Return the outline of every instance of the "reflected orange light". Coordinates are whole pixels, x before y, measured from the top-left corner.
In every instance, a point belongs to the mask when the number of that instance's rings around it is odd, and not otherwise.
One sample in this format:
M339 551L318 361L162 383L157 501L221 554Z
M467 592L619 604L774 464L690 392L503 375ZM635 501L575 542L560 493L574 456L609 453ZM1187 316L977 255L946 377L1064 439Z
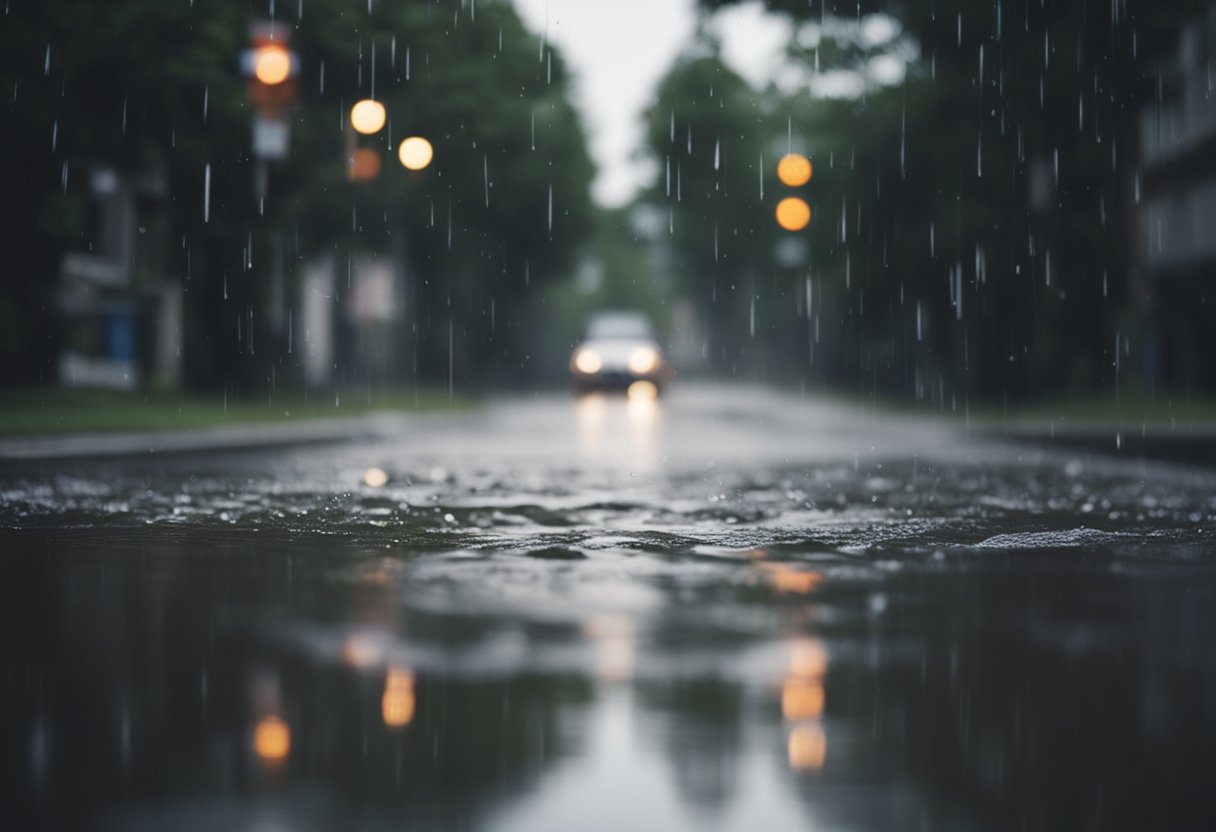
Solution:
M801 639L791 644L790 665L790 671L792 678L821 680L826 675L828 660L827 650L819 639Z
M777 175L782 184L791 187L798 187L807 183L812 175L812 163L804 155L791 153L786 155L778 162Z
M356 148L350 158L348 174L350 180L356 182L364 182L373 180L379 175L382 165L380 154L371 148Z
M805 595L813 591L823 581L823 575L817 572L795 569L778 563L766 563L761 566L768 575L774 587L779 593L800 594Z
M600 655L597 667L597 675L604 681L620 682L627 681L633 677L634 669L634 644L631 638L613 638L600 641Z
M655 400L658 396L658 390L656 385L650 381L640 380L630 384L627 390L627 396L629 400Z
M387 483L388 479L388 475L384 470L377 467L371 467L365 472L363 478L364 483L371 487L381 487Z
M268 763L276 763L285 759L289 754L291 742L290 728L281 718L275 715L269 715L260 720L255 729L254 740L255 752L262 761Z
M344 663L355 668L368 668L376 665L382 660L382 651L380 643L375 639L364 634L356 633L347 637L343 643L341 656Z
M598 615L585 622L583 628L584 635L596 642L599 650L597 665L597 674L601 680L616 682L627 681L633 677L635 660L634 623L629 617L613 615Z
M782 712L785 719L790 720L813 719L822 715L825 701L825 692L822 684L816 680L791 679L784 682L782 690Z
M383 104L372 99L365 99L356 103L352 108L350 115L350 124L355 131L365 135L377 133L384 125L386 121L386 112Z
M434 151L430 141L420 137L408 137L399 145L398 154L401 164L410 170L421 170L427 167L432 160Z
M775 215L778 223L783 229L790 231L800 231L809 224L811 217L811 209L805 201L797 197L788 197L781 200L776 207Z
M263 84L270 85L277 85L283 82L288 78L291 68L291 57L287 50L281 46L273 44L268 44L258 48L254 57L254 74L257 80Z
M406 670L390 668L386 679L385 688L382 698L382 715L385 725L392 729L403 728L412 722L416 707L416 698L414 688L414 675Z
M823 768L826 756L826 736L821 726L817 724L809 724L796 727L790 734L788 742L788 759L791 769L799 771L817 771Z

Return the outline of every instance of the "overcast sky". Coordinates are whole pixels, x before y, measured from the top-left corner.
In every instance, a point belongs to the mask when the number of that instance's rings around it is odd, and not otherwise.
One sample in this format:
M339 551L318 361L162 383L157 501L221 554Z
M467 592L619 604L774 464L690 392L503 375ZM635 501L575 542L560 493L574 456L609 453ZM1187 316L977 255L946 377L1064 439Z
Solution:
M558 47L575 77L576 105L582 112L599 174L593 186L593 197L602 205L617 206L627 202L646 181L650 169L635 156L642 143L641 115L654 99L657 84L682 49L690 42L694 29L694 0L513 0L526 26ZM763 12L758 1L721 13L716 29L723 41L723 54L729 64L755 84L761 84L787 39L787 24Z

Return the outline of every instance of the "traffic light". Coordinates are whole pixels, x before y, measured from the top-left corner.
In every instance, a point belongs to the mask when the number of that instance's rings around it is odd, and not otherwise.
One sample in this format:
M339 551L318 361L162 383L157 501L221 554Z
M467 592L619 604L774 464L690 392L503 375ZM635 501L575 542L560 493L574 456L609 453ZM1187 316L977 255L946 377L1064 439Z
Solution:
M787 231L800 231L809 224L811 217L811 209L806 200L798 196L786 196L777 203L775 214L778 224ZM789 153L780 160L777 169L778 180L785 186L791 188L799 188L809 182L812 176L813 168L809 159L801 154Z
M299 72L299 59L290 49L290 29L281 24L263 22L253 25L251 32L251 45L242 55L242 71L248 79L249 98L263 118L279 119L295 104L297 91L296 78Z

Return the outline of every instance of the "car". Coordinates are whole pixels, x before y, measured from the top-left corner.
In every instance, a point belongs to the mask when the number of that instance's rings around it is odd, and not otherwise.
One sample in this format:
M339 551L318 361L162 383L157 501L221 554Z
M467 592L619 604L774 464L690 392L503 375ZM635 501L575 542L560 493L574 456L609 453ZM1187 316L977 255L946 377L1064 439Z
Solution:
M570 372L576 391L580 393L596 390L617 389L628 391L631 396L658 396L674 374L655 336L651 321L645 313L625 310L597 312L589 317L584 338L575 348L570 360Z

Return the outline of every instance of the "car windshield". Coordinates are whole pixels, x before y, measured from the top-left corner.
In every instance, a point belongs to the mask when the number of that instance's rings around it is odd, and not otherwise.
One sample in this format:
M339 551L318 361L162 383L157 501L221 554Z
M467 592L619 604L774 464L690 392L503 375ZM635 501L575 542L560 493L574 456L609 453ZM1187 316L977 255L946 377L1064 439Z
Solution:
M590 319L587 329L587 340L626 339L653 340L653 333L649 320L642 314L623 312L598 315Z

